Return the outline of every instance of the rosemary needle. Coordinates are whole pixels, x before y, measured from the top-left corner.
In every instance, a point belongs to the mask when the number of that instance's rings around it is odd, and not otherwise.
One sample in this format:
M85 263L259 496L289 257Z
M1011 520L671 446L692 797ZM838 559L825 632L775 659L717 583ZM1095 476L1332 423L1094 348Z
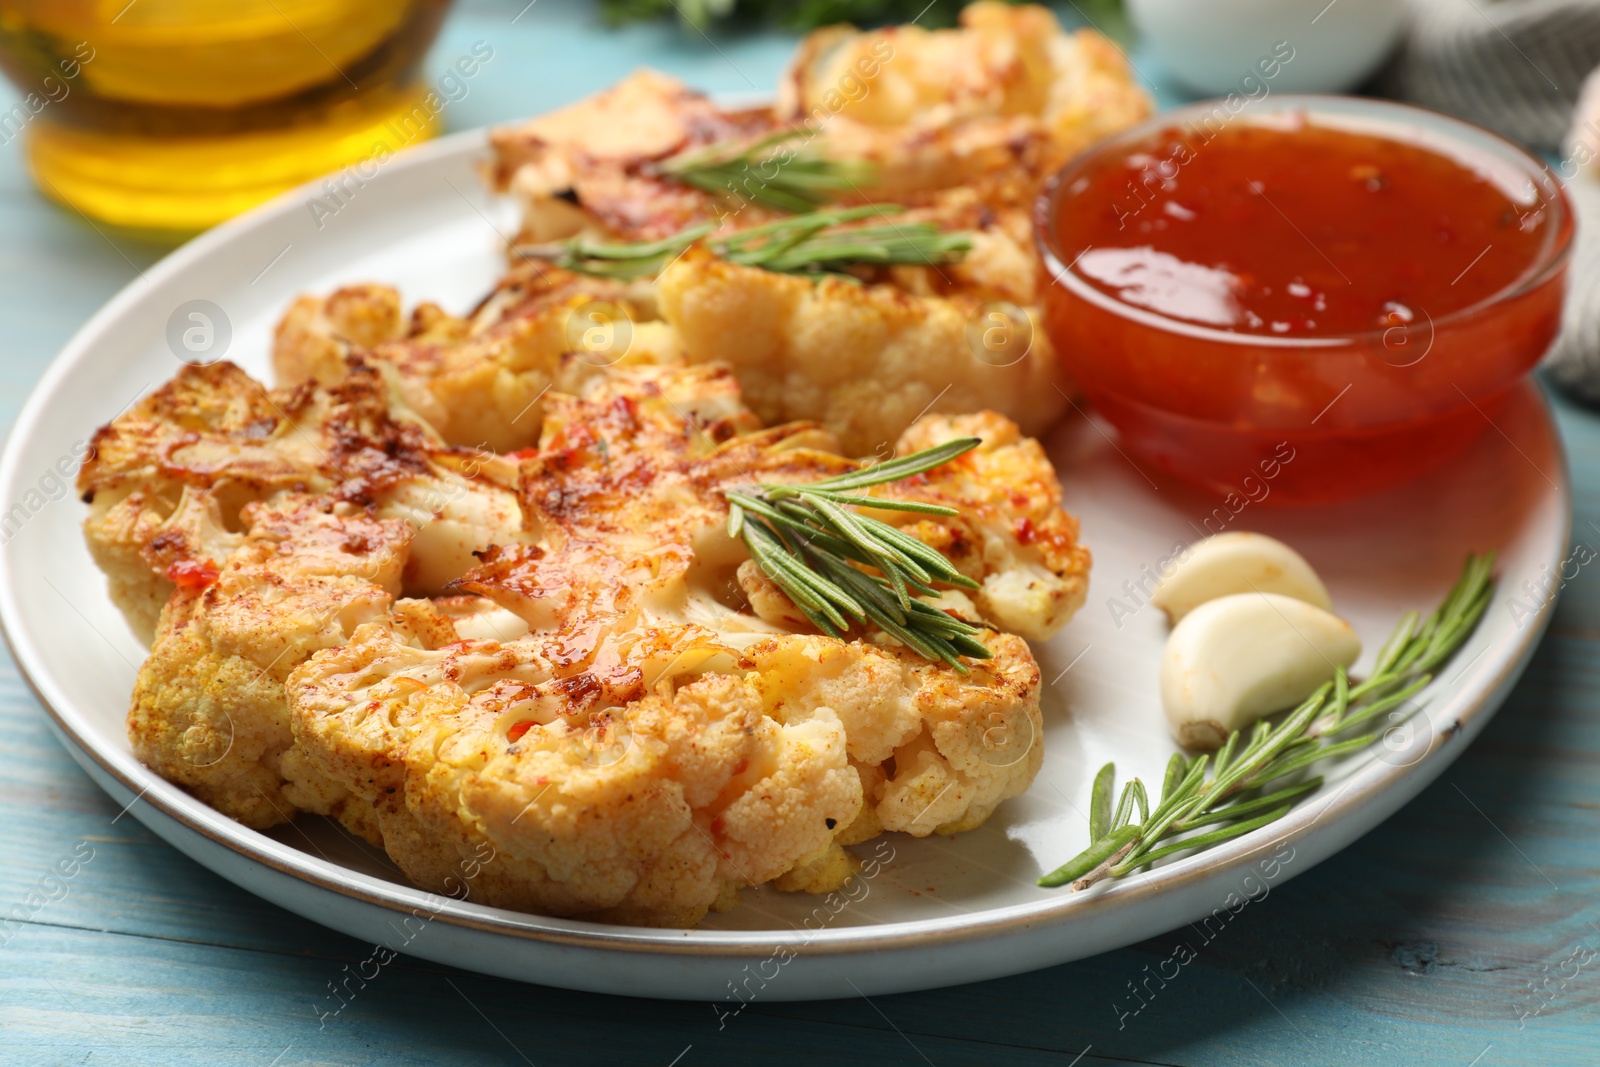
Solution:
M1125 786L1114 817L1110 817L1115 765L1109 763L1097 773L1091 796L1091 846L1037 883L1049 888L1069 883L1082 890L1105 878L1118 878L1175 853L1204 849L1273 822L1321 784L1320 776L1279 784L1318 761L1368 747L1380 733L1341 736L1397 708L1428 686L1432 670L1450 658L1473 632L1493 593L1493 553L1469 555L1459 580L1434 613L1422 621L1416 612L1406 614L1379 653L1371 676L1352 686L1343 669L1276 725L1259 720L1246 731L1234 731L1213 756L1173 756L1166 769L1160 803L1146 812L1145 788L1137 778ZM1141 812L1137 824L1130 818L1135 805Z
M779 272L812 275L833 274L853 265L915 264L932 266L959 258L972 248L972 236L965 232L945 232L927 221L850 225L867 219L888 217L905 211L899 205L872 205L806 213L712 238L718 224L710 221L691 226L661 240L646 242L612 242L576 237L552 243L521 246L515 250L520 256L543 260L574 272L623 279L655 276L696 242L703 242L712 253L732 263Z
M728 534L741 538L758 566L819 630L838 638L854 623L870 622L928 659L948 663L964 674L968 669L958 657L989 659L992 653L978 639L981 629L917 599L914 594L937 595L936 583L968 589L979 587L938 551L889 524L850 509L859 507L946 516L959 514L955 509L939 505L855 495L853 491L899 480L931 470L975 448L978 438L962 438L835 478L799 485L763 484L744 491L724 491L730 506Z

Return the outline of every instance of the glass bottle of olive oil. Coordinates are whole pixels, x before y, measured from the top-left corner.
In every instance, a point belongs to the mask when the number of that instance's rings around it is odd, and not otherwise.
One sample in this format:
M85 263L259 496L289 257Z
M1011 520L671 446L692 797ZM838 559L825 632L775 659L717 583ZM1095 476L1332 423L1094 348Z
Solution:
M0 112L0 144L24 137L28 162L41 191L97 219L127 227L174 232L201 230L320 174L426 139L438 131L438 115L423 104L429 92L418 76L419 63L436 34L450 0L0 0L0 65L22 94L18 104Z

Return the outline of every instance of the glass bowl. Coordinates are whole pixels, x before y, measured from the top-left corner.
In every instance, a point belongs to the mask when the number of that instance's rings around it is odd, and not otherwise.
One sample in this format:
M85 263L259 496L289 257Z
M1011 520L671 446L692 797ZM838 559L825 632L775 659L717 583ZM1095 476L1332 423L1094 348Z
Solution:
M1283 94L1252 101L1233 114L1225 101L1203 102L1163 113L1086 151L1049 182L1035 206L1036 240L1050 280L1045 297L1045 326L1065 368L1135 457L1180 479L1220 492L1287 503L1313 503L1361 495L1403 483L1450 459L1490 426L1512 387L1538 363L1558 331L1574 229L1572 211L1558 180L1544 163L1514 144L1471 124L1407 105L1350 97ZM1258 122L1291 111L1314 122L1409 142L1465 163L1518 193L1514 202L1527 211L1546 212L1545 239L1534 260L1510 285L1473 304L1433 316L1423 307L1409 324L1340 335L1263 336L1196 324L1128 304L1092 284L1073 268L1083 249L1060 247L1058 215L1082 189L1079 181L1091 168L1169 128L1217 122ZM1251 490L1270 481L1270 494Z

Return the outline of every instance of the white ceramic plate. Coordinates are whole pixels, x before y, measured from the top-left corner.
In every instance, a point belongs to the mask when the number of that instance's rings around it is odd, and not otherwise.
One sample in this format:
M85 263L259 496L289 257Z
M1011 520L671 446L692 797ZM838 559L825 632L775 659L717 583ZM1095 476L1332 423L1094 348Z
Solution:
M382 855L317 819L263 834L239 826L151 773L132 756L122 723L141 648L111 603L77 529L84 510L52 472L72 469L89 433L178 369L167 339L169 317L189 300L208 300L224 310L232 331L226 356L265 378L271 326L292 296L358 280L378 280L459 310L471 306L496 276L513 212L483 193L471 165L482 152L482 133L463 133L391 161L330 216L294 193L201 237L148 271L95 316L60 354L27 404L0 462L0 499L9 510L0 555L0 616L16 658L74 757L121 805L186 855L248 890L326 926L400 951L486 973L591 991L678 998L802 999L910 990L1016 973L1105 951L1203 917L1229 899L1302 872L1372 828L1433 780L1481 729L1526 663L1549 616L1548 600L1518 593L1527 610L1513 609L1509 593L1558 569L1571 521L1565 464L1550 416L1530 384L1466 455L1436 476L1383 497L1337 507L1277 512L1251 505L1226 526L1270 532L1299 547L1327 580L1338 607L1374 649L1404 609L1431 606L1450 585L1468 549L1499 549L1502 593L1437 687L1412 739L1333 767L1326 785L1279 823L1215 849L1083 894L1037 889L1033 880L1085 847L1090 776L1103 761L1116 759L1120 773L1158 782L1171 748L1159 707L1155 675L1166 627L1156 609L1114 614L1106 602L1182 542L1196 538L1220 501L1155 487L1080 413L1048 442L1095 560L1091 602L1058 638L1035 649L1045 671L1046 762L1029 794L1009 802L981 829L952 839L882 838L894 855L845 902L749 890L743 907L690 932L617 927L516 913L430 896L406 884Z

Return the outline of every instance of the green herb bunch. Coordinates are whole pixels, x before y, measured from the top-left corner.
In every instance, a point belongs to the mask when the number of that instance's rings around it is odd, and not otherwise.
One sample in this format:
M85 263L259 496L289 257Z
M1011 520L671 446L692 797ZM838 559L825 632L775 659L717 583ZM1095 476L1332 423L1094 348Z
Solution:
M610 242L578 237L552 243L517 247L516 252L523 257L542 260L575 272L620 279L653 278L697 242L703 242L712 253L730 262L778 272L817 276L840 274L850 266L900 264L936 265L959 258L973 246L970 233L943 231L929 222L895 223L891 217L905 210L897 205L875 205L805 213L713 238L719 224L710 221L692 226L661 240L645 242ZM848 224L875 217L892 219L877 225Z

